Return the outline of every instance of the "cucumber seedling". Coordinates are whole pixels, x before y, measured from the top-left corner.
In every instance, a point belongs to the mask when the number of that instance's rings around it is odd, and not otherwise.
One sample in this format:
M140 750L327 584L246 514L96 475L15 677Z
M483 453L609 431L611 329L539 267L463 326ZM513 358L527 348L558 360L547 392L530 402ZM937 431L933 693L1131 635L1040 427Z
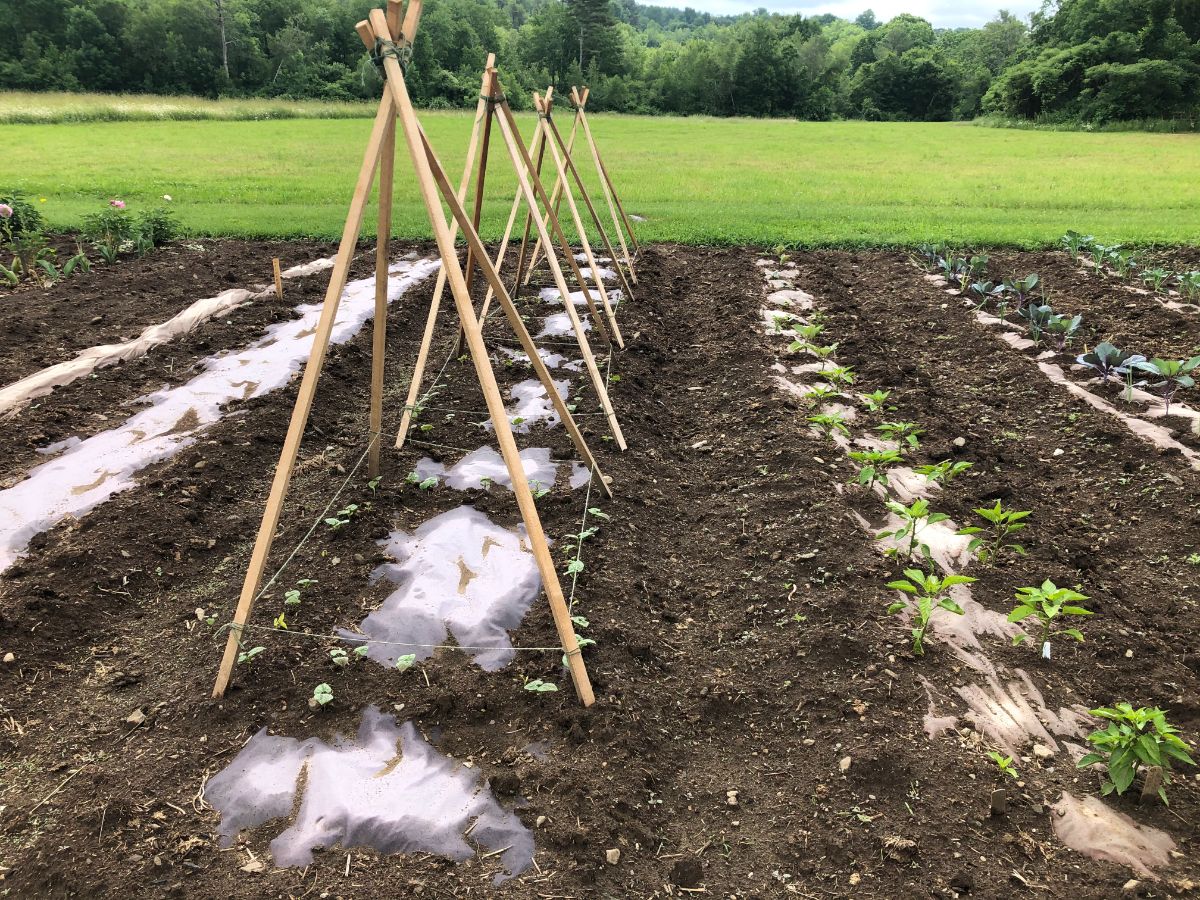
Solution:
M957 615L963 615L963 609L949 597L949 588L956 585L973 583L976 579L968 576L956 575L939 576L916 569L905 569L903 579L890 582L886 586L913 597L896 601L888 607L888 613L893 615L911 607L915 620L911 632L913 637L912 652L919 657L924 654L923 642L934 610L940 608Z

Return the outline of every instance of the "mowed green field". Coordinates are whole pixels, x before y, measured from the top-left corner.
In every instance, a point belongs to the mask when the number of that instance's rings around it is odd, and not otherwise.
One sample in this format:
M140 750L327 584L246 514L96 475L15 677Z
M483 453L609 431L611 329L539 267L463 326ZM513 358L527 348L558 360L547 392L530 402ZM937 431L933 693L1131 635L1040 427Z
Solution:
M959 124L813 123L779 120L638 117L595 114L592 127L629 212L646 218L637 226L640 238L698 243L820 245L896 245L938 240L970 245L1047 245L1070 228L1121 243L1200 243L1200 136L1129 133L1102 134L1004 130ZM371 123L369 119L299 119L268 121L144 121L0 126L0 190L12 185L46 201L41 207L53 226L70 227L111 197L121 197L135 209L169 194L186 227L195 234L253 236L336 236L340 231ZM425 128L455 182L460 174L472 117L469 113L424 112ZM487 184L489 198L483 232L494 239L502 230L515 185L502 143L495 144ZM394 228L399 236L420 237L430 234L401 143ZM570 111L563 108L556 118L564 132L570 128ZM526 137L533 131L533 116L519 117Z

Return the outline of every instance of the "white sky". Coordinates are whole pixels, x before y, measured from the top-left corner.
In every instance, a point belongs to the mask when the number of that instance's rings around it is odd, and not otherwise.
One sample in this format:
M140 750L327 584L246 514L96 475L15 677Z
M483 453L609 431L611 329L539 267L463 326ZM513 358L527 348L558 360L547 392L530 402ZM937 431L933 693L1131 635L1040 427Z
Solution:
M737 14L764 7L773 12L812 15L830 13L851 20L868 8L873 9L879 22L884 22L898 14L906 12L928 19L935 27L979 26L995 17L999 9L1003 8L1024 19L1042 6L1041 0L650 0L660 5L681 7L686 6L715 14Z

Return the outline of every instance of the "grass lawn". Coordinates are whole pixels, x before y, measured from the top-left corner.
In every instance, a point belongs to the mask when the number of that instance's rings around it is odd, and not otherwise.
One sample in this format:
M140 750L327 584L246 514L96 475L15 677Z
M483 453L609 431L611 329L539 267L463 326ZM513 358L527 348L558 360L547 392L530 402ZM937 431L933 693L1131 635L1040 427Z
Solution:
M635 117L596 114L592 126L628 210L647 219L637 227L642 239L708 243L836 245L891 245L942 239L960 244L1045 246L1070 228L1116 243L1200 243L1200 135L1019 131L934 123L806 123L782 120ZM0 183L46 199L42 209L53 226L76 226L84 214L117 195L136 209L168 193L189 231L209 235L273 236L338 235L371 123L367 118L251 121L146 121L0 125L4 162ZM458 179L471 121L469 113L427 112L422 121L449 172ZM496 143L488 184L485 237L500 235L514 188L502 144ZM401 143L397 182L396 232L405 238L430 235ZM564 108L558 115L560 129L569 130L570 112ZM533 130L529 114L520 117L526 136Z

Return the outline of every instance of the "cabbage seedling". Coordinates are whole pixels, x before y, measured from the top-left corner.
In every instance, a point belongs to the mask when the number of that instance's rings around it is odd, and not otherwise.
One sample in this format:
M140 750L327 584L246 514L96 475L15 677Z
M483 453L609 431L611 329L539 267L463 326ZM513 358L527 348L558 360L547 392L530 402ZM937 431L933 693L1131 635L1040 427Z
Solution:
M1113 249L1109 255L1109 259L1118 275L1122 280L1128 280L1136 266L1136 254L1132 250Z
M973 466L973 463L963 461L955 462L945 460L936 464L917 466L914 471L923 476L929 481L940 484L945 484L954 480L957 476Z
M1200 367L1200 354L1186 360L1168 360L1156 358L1132 365L1133 368L1161 376L1163 380L1150 386L1164 400L1164 414L1169 415L1171 403L1178 390L1195 387L1195 379L1190 373Z
M1200 270L1191 272L1179 274L1177 277L1180 293L1186 298L1191 299L1195 299L1200 296Z
M963 615L963 609L949 597L948 589L956 585L973 583L976 579L968 576L956 575L939 576L916 569L905 569L903 579L887 583L888 587L912 596L913 600L905 599L894 602L888 608L888 614L895 614L911 607L916 621L911 631L913 638L912 652L918 656L923 656L923 642L933 611L940 608L957 615Z
M961 529L959 535L979 535L968 544L968 551L975 553L982 563L994 563L1006 550L1021 555L1025 555L1025 548L1020 544L1009 541L1010 536L1025 528L1027 524L1021 521L1030 515L1030 511L1007 510L1003 508L1000 500L996 500L993 507L976 508L974 512L984 518L990 525L990 534L984 535L985 529L974 526Z
M850 451L849 455L852 460L861 464L857 477L856 482L870 490L876 482L887 485L888 479L886 472L886 467L898 464L903 460L899 451L892 449L875 451Z
M1094 747L1093 751L1079 760L1077 767L1082 769L1097 763L1107 763L1107 775L1102 783L1101 792L1105 796L1115 791L1122 795L1134 783L1140 765L1161 767L1162 779L1158 793L1164 804L1168 803L1166 790L1175 761L1195 765L1189 753L1191 747L1179 737L1177 729L1168 723L1165 713L1160 708L1135 707L1123 701L1112 708L1091 709L1091 714L1107 721L1107 725L1089 735L1087 739Z
M1045 580L1040 587L1022 587L1017 589L1016 597L1018 604L1008 616L1009 623L1019 623L1033 617L1042 630L1042 656L1048 660L1051 656L1051 639L1060 635L1070 637L1080 642L1084 640L1083 634L1075 627L1059 628L1059 620L1067 616L1085 617L1094 614L1079 604L1090 598L1069 588L1058 588L1051 580ZM1021 644L1026 638L1026 634L1018 634L1011 640L1014 646Z
M1103 380L1107 382L1114 374L1123 374L1130 365L1145 361L1145 357L1130 351L1124 351L1107 342L1101 342L1091 351L1076 357L1076 362L1080 364L1091 368L1098 372Z
M1082 321L1082 315L1076 315L1072 317L1058 314L1054 314L1049 316L1042 326L1042 330L1056 336L1056 346L1059 351L1065 350L1071 343L1077 333Z
M1040 283L1040 278L1036 273L1032 273L1020 279L1014 276L1005 280L1003 285L1006 290L1013 295L1016 301L1016 311L1020 312L1032 296L1034 291Z
M923 429L919 428L916 423L908 422L883 422L875 429L881 432L886 439L893 440L902 445L907 443L909 447L914 450L920 447L919 436L924 433Z
M1089 235L1086 236L1072 230L1066 233L1059 241L1072 256L1074 260L1078 261L1081 253L1086 251L1094 242L1094 238Z
M1020 315L1027 319L1030 337L1036 344L1040 344L1044 330L1055 315L1051 306L1047 304L1030 303L1026 308L1020 311Z
M910 507L893 500L886 501L887 508L902 520L900 527L891 531L883 531L877 534L877 539L893 538L900 542L907 538L906 558L912 558L917 547L917 534L925 527L948 519L947 514L930 512L929 503L924 499L916 499ZM889 555L895 555L899 552L897 547L888 551Z
M1173 274L1160 267L1154 267L1156 268L1144 270L1142 274L1142 280L1153 292L1158 293L1162 291L1163 287Z

